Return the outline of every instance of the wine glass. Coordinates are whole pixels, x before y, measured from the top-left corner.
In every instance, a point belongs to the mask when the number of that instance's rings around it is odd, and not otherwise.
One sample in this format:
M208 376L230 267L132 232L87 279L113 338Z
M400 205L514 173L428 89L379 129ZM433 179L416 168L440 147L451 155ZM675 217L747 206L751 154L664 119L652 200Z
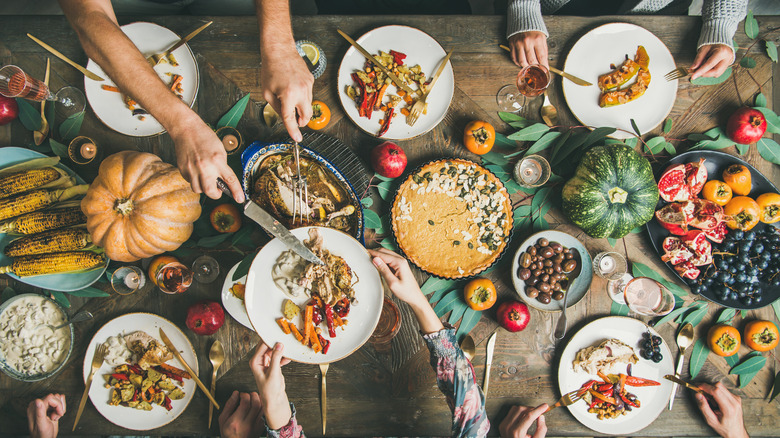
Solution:
M509 84L502 87L498 92L496 96L496 100L500 111L511 112L516 112L522 109L525 104L526 97L535 97L543 93L548 86L551 80L550 74L547 68L540 64L530 64L522 69L518 74L515 84ZM519 99L522 95L522 101Z
M191 286L193 279L193 272L184 265L178 262L172 262L165 265L157 271L156 278L157 285L162 292L169 294L177 294L185 292Z
M648 277L635 277L628 282L623 289L624 297L626 303L631 310L639 314L649 316L662 316L671 312L675 306L675 301L674 296L669 290L656 280Z
M207 284L213 282L219 275L220 270L218 262L213 257L206 255L202 255L193 261L192 270L194 273L194 279L200 283Z
M129 295L141 289L145 284L146 278L143 272L143 270L135 266L124 266L117 269L112 273L110 282L113 290L120 295Z
M19 97L39 102L46 100L61 104L57 108L59 114L66 117L83 111L85 107L85 98L83 93L75 87L69 86L64 87L55 94L53 94L47 85L43 82L26 74L22 69L14 65L7 65L0 68L0 94L6 97L12 98Z

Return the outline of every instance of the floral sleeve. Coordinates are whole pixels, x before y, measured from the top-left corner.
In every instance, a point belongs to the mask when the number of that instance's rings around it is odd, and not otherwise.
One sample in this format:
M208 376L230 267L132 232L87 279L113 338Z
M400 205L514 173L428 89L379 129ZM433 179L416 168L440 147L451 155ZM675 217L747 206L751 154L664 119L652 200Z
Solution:
M297 423L295 406L290 402L290 406L292 414L288 424L277 430L272 430L268 428L266 422L267 438L305 438L305 436L302 427Z
M436 373L438 386L440 390L446 397L449 406L453 414L452 437L485 437L490 429L489 421L486 413L484 396L476 382L473 368L471 363L457 345L455 338L455 329L450 327L437 332L423 336L430 351L431 365Z

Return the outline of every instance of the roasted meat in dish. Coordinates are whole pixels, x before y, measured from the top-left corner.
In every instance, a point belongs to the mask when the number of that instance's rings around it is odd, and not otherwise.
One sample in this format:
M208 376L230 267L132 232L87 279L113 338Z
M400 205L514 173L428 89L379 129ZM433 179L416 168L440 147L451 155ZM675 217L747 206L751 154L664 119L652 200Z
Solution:
M312 263L307 263L301 281L301 286L312 294L317 293L326 304L332 305L345 297L354 302L353 272L346 262L342 257L334 255L327 250L323 248L323 239L316 228L311 228L309 232L309 239L304 241L305 245L324 262L325 266Z

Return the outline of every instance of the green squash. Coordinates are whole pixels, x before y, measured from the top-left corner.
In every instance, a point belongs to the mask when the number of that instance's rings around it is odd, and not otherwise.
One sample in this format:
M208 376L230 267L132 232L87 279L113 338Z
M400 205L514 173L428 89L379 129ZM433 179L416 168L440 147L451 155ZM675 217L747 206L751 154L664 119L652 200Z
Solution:
M609 237L615 239L623 237L633 229L644 224L653 218L656 205L659 199L659 192L649 161L627 146L616 145L594 147L584 155L573 176L563 187L562 196L562 206L564 214L574 223L592 237L597 238Z

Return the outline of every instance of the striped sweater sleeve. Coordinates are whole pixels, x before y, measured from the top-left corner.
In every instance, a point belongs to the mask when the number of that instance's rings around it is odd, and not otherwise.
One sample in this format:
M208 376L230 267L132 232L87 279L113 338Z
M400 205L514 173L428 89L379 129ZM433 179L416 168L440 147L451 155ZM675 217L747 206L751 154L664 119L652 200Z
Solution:
M531 31L538 31L543 32L547 37L549 35L542 16L540 0L510 0L507 9L507 39L516 33Z
M732 40L736 32L739 22L745 18L748 0L704 0L702 10L702 15L703 25L697 47L714 44L721 44L732 46Z

